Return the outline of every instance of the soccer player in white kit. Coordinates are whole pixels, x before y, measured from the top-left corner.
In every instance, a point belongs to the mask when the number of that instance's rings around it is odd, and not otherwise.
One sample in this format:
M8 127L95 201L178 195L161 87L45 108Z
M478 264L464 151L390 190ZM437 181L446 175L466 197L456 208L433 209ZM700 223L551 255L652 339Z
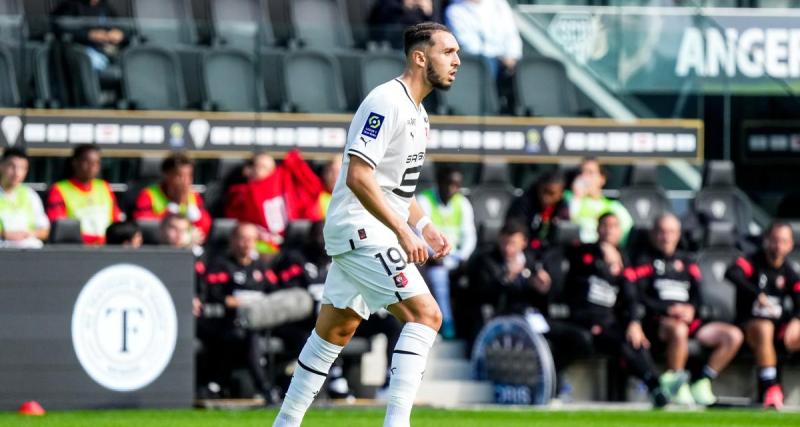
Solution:
M373 89L359 107L349 129L342 168L333 191L324 229L326 250L333 260L325 285L321 309L316 325L298 358L298 365L273 427L299 426L305 413L323 385L331 365L352 336L361 321L377 310L385 308L404 323L391 362L387 409L383 427L409 427L411 409L425 369L427 357L441 324L440 310L415 265L424 263L429 255L428 246L434 258L440 258L448 254L451 248L445 236L437 230L416 202L414 192L423 163L430 131L428 117L421 101L435 88L447 90L453 83L460 60L458 43L447 27L436 23L423 23L409 27L403 35L407 64L402 75ZM422 239L411 228L420 231Z

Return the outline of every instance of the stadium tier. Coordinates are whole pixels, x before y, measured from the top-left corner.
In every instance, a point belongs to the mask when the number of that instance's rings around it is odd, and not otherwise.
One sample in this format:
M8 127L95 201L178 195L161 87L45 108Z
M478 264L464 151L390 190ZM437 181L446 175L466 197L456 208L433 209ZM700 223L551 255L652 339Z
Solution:
M268 413L278 426L298 425L313 398L332 405L388 405L386 426L407 425L411 402L449 409L484 404L579 408L797 408L800 404L796 352L800 351L800 213L795 187L800 141L796 117L800 110L800 15L794 0L635 1L391 0L0 0L0 294L0 343L0 411L104 409L284 407ZM475 425L505 425L507 414L480 410ZM414 409L415 423L438 414ZM310 409L308 426L324 417ZM471 413L450 412L453 423ZM733 426L728 414L713 414ZM357 417L379 419L369 410Z

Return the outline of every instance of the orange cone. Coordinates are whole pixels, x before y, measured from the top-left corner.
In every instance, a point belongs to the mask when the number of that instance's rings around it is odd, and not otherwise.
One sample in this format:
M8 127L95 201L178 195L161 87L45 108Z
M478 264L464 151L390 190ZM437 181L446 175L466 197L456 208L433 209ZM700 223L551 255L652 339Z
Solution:
M41 416L45 415L45 411L39 403L35 401L27 401L22 404L18 409L18 413L24 415L37 416Z

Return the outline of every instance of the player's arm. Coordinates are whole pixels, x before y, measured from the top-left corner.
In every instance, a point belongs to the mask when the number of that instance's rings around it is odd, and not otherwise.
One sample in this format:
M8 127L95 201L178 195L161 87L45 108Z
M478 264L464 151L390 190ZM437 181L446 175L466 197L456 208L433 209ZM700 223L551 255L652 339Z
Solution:
M351 155L346 177L346 184L366 210L395 233L402 248L408 256L408 262L415 263L424 263L428 256L425 244L416 236L403 219L396 215L389 206L374 176L374 169L367 161L356 155Z
M409 208L409 216L408 225L417 229L434 252L433 258L438 259L447 255L451 249L450 243L444 234L437 229L426 216L424 211L418 203L415 196L412 196Z

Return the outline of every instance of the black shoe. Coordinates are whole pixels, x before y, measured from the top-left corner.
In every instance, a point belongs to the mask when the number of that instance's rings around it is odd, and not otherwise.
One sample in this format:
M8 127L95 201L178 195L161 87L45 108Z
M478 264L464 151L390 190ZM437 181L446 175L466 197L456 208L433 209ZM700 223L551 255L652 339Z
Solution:
M651 398L654 408L663 408L669 403L669 399L665 392L659 387L651 391Z

